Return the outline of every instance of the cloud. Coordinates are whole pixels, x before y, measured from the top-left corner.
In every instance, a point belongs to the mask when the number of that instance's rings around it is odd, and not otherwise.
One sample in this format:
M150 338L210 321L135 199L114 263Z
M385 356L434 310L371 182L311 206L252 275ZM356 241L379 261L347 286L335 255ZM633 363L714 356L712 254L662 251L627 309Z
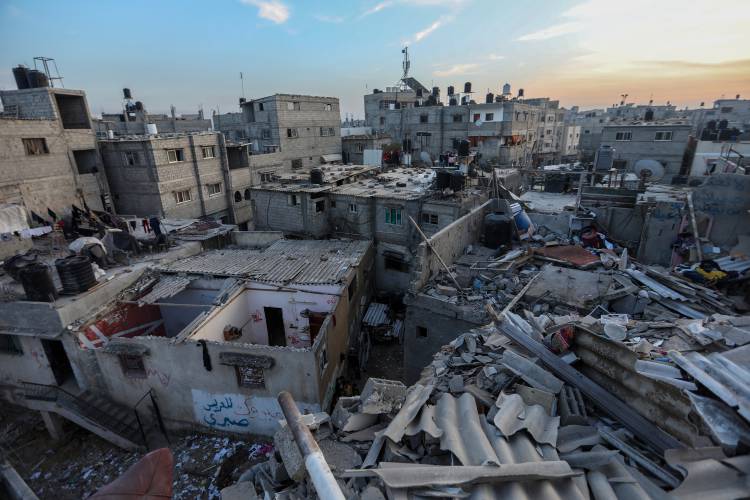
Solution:
M434 76L445 77L472 73L479 69L479 64L475 63L466 63L462 64L457 64L445 69L441 70L435 70L433 73Z
M568 22L551 26L535 32L529 33L518 38L517 41L534 41L545 40L577 32L581 30L582 26L580 23L572 22Z
M397 4L401 5L421 7L426 6L444 6L457 8L471 0L384 0L363 11L359 17L362 18L374 14Z
M381 2L366 10L360 15L360 18L368 16L376 13L393 5L395 2L391 0L387 0Z
M405 40L402 41L402 45L409 45L420 42L426 38L434 32L446 24L453 20L453 16L448 15L444 15L439 18L431 24L425 28L417 32L413 35Z
M316 20L327 23L342 23L345 19L344 17L340 16L336 16L317 14L313 16Z
M494 61L496 61L505 59L505 56L492 53L491 53L487 55L487 59Z
M261 18L267 19L277 24L283 24L290 18L290 8L279 0L240 0L243 4L258 7L258 16Z

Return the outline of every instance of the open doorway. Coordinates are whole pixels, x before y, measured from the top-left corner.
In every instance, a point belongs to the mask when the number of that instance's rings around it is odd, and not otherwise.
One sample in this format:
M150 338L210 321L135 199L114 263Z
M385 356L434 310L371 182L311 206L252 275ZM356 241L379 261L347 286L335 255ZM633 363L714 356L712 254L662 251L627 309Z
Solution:
M283 316L283 312L281 308L273 307L264 307L264 314L265 314L269 345L276 346L286 346L286 340Z
M41 341L46 356L48 360L56 382L59 387L68 382L76 383L73 371L69 359L61 341L59 340L53 340L43 339Z

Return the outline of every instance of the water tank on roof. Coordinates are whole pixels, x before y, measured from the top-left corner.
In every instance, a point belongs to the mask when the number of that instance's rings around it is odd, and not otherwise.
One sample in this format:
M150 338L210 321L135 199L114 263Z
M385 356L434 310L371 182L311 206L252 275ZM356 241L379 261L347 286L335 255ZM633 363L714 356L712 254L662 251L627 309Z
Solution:
M418 98L422 98L423 96L423 89L419 88L416 91L416 97Z
M518 98L523 98L524 96L524 89L522 88L520 88L518 92Z
M49 81L47 76L44 72L37 70L29 70L28 72L29 88L40 88L49 87Z
M460 191L464 189L465 181L465 177L464 173L459 170L455 170L451 172L451 179L450 188L454 191Z
M469 96L463 96L461 99L461 104L463 105L467 105L469 102Z
M455 90L454 86L451 85L447 87L447 94L448 96L452 96L455 94Z
M653 121L654 117L654 112L652 109L648 109L645 113L644 117L644 121Z
M493 93L487 93L486 96L486 100L485 102L489 104L494 102L494 97L495 97Z
M508 246L512 245L513 233L513 225L511 219L506 215L498 213L491 213L486 216L484 220L484 246L492 249L496 249L504 245Z
M16 83L18 89L20 90L29 88L29 80L28 76L29 68L23 65L19 65L12 69L13 73Z
M28 301L47 302L53 302L57 297L57 291L53 283L49 269L45 264L39 263L32 263L22 268L19 273L19 277Z
M144 110L144 106L142 102L140 101L136 101L135 104L135 109L139 111L143 111Z
M609 146L603 145L597 151L594 163L594 170L599 171L609 171L612 167L615 153L615 149Z
M450 106L454 106L457 105L457 99L455 97L451 97L449 100L449 104Z
M436 96L435 97L439 96L440 91L439 88L440 87L433 87L432 90L432 96Z
M505 95L510 95L511 93L511 86L509 83L505 83L502 87L502 93Z
M321 185L324 183L324 175L322 170L320 169L312 169L310 172L310 181L312 184L316 184Z
M132 97L131 90L128 88L123 88L123 98L126 99L132 99Z
M69 257L58 259L54 262L62 284L64 292L70 294L77 294L88 290L96 284L96 280L91 262L87 257L74 255Z
M382 93L383 92L379 89L375 88L373 91L373 95L374 94Z
M465 82L464 87L464 93L471 93L472 91L472 87L471 82Z
M448 170L443 169L437 171L436 177L437 187L440 191L448 188L451 186L451 182L452 172Z

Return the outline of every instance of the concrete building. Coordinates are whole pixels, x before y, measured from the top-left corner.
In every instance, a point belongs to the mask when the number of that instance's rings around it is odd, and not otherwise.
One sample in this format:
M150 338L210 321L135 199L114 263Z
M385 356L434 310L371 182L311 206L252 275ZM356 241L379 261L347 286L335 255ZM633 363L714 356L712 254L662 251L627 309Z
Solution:
M213 116L214 129L223 132L229 140L250 143L252 153L264 153L279 152L286 170L307 168L323 163L341 160L341 125L338 99L333 97L322 97L286 94L277 94L268 97L240 102L241 112Z
M390 88L384 92L378 91L364 96L366 124L375 131L388 134L415 158L419 158L419 153L424 152L430 155L435 162L444 151L456 149L459 140L468 140L473 150L482 155L483 161L509 166L531 164L535 151L542 153L548 151L543 145L539 145L539 124L543 116L545 108L519 100L509 100L487 103L476 103L468 100L466 104L442 105L438 100L418 98L415 91ZM455 102L459 98L449 96L448 103Z
M736 142L724 141L711 141L701 140L696 142L689 174L691 177L711 175L716 173L731 172L738 167L743 167L750 166L750 141L740 141Z
M3 109L0 118L0 203L10 203L21 205L43 218L51 220L48 209L60 216L71 212L73 204L81 209L106 210L111 209L108 184L103 169L89 115L88 103L84 91L58 88L41 87L18 90L4 90L0 92Z
M376 285L379 290L401 293L408 287L412 267L414 263L414 249L422 239L409 220L409 216L417 222L424 233L430 235L445 227L487 199L486 190L472 185L447 196L432 187L436 172L430 169L398 168L373 175L373 168L360 166L330 166L323 169L325 177L322 184L310 184L306 179L291 180L264 184L251 189L251 193L256 229L280 231L293 236L321 238L330 236L367 239L375 242L376 252L375 263Z
M342 155L344 163L359 165L365 165L365 150L382 150L383 147L391 143L391 138L388 134L375 133L373 134L355 134L342 136ZM378 161L377 165L381 165Z
M211 120L204 117L201 109L197 114L177 116L175 107L171 106L170 115L148 113L142 101L133 101L130 89L123 89L124 95L122 113L102 113L101 118L92 118L92 121L98 138L107 138L111 135L117 136L145 134L149 133L149 126L156 127L156 131L160 133L172 133L208 131L212 129Z
M560 147L561 162L570 162L579 159L579 146L581 138L581 126L570 123L566 123L563 128L562 137L562 143Z
M226 144L222 134L217 132L124 136L99 142L105 168L110 178L115 206L120 213L142 217L157 215L164 218L189 219L203 217L218 219L225 223L238 224L242 230L250 227L252 219L250 204L249 189L254 183L259 183L262 177L269 176L281 168L282 160L277 153L249 156L247 145Z
M0 306L0 395L14 403L69 419L126 449L154 444L153 436L163 432L200 430L271 435L277 428L281 413L275 398L280 390L290 391L303 411L328 411L339 375L345 370L351 334L359 331L359 323L371 295L372 245L365 241L276 241L262 249L243 248L199 253L199 245L193 243L159 256L158 260L110 270L111 276L96 289L49 304L5 297ZM253 233L238 233L244 241L253 240Z
M693 129L690 124L679 122L658 122L636 122L628 124L615 124L604 126L600 146L614 149L614 155L613 168L630 172L634 171L638 161L643 160L654 160L660 163L664 168L664 176L660 182L669 183L673 176L686 175L689 165L683 168L683 160Z
M721 121L726 120L726 128L736 128L746 133L750 133L750 99L740 99L739 95L734 99L719 99L714 102L711 108L707 109L702 108L694 111L694 125L699 133L712 122L717 128Z

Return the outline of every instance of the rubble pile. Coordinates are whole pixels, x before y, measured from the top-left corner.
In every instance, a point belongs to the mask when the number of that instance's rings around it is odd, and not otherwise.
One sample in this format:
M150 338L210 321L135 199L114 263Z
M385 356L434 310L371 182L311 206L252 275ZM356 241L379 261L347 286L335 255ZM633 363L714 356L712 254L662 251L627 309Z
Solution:
M722 498L746 498L750 479L750 412L750 369L750 318L716 314L705 320L686 320L673 324L650 321L633 321L618 315L584 316L535 315L524 310L524 317L508 311L488 326L462 334L436 354L417 384L408 388L397 382L371 378L360 396L339 398L332 414L303 415L303 422L311 429L345 497L373 499L439 497L462 498L712 498L721 489ZM236 487L272 498L315 498L315 489L304 471L304 462L283 420L274 441L278 454L245 474ZM596 376L597 369L608 373L613 382L605 387L605 376ZM651 397L651 408L641 403Z

